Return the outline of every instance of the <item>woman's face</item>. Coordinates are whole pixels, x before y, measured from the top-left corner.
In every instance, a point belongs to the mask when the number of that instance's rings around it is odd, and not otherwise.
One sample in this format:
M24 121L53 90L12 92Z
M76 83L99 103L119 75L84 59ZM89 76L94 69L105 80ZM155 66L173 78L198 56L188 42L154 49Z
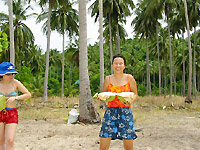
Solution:
M12 73L7 74L3 75L3 79L6 80L12 80L14 78L14 74Z
M113 62L112 67L114 72L117 73L123 73L123 72L125 68L125 66L123 58L119 57L116 57Z

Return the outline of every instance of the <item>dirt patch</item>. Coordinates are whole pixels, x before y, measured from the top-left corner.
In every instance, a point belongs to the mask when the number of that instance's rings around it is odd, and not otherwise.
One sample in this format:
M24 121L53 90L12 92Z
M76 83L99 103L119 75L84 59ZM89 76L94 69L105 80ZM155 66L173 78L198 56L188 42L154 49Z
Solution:
M137 110L133 112L136 119L135 126L136 130L142 128L141 132L137 132L138 138L134 142L134 150L139 150L199 150L200 146L200 116L199 112L188 111L154 110ZM99 138L98 136L101 125L94 125L72 124L67 124L61 119L47 119L43 120L25 119L20 119L15 141L15 150L82 150L99 150ZM119 140L111 141L110 150L123 150L123 143Z

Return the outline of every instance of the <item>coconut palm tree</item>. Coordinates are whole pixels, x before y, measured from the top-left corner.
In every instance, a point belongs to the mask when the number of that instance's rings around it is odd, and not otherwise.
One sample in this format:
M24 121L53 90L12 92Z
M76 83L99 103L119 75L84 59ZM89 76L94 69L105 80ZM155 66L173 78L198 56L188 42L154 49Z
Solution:
M186 71L185 66L185 50L184 46L185 42L184 44L185 41L184 36L186 25L185 13L184 6L184 2L183 4L182 0L180 0L180 1L177 6L178 6L177 9L178 14L174 16L174 19L175 21L172 20L172 25L173 27L171 28L176 28L181 30L182 38L182 57L183 55L182 62L182 84L183 82L182 96L185 96L185 69ZM174 24L176 25L173 25Z
M162 10L161 12L163 6L159 4L162 2L159 0L150 0L152 1L147 1L147 3L149 3L147 8L146 11L147 14L151 14L153 13L156 20L161 19L162 19L162 12L161 14ZM157 20L156 31L156 38L157 46L156 44L157 50L158 65L159 77L159 97L161 94L161 67L159 57L160 59L159 52L160 54L159 50L160 52L159 43L159 34L158 36L160 27L161 26L159 22Z
M176 96L176 69L177 71L175 64L175 54L178 52L176 52L177 50L175 48L175 38L176 40L175 36L177 33L177 36L181 34L181 29L183 24L182 24L179 13L177 12L175 12L170 22L171 26L171 33L173 41L172 52L172 78L174 86L174 96Z
M112 64L113 50L113 37L116 37L117 42L115 43L118 43L116 47L118 47L118 53L120 53L120 49L119 51L120 45L120 38L124 38L120 36L119 22L124 23L126 22L126 17L131 15L131 13L130 11L134 8L134 4L132 0L126 0L118 1L120 0L115 0L109 1L111 0L106 0L104 1L103 2L103 16L105 17L105 21L109 22L108 23L109 33L110 51L110 61ZM98 16L99 18L99 0L96 0L90 7L92 10L91 17L95 16L95 21L96 23ZM115 33L112 32L114 27L115 27L116 31ZM112 73L112 69L111 67L111 71Z
M52 11L51 20L51 30L55 30L61 34L62 34L63 38L63 42L62 59L62 76L61 97L65 96L64 95L64 67L65 63L64 58L64 50L65 34L66 32L69 37L71 41L73 35L78 35L78 17L77 12L76 10L72 8L73 3L72 3L68 0L62 0L65 1L65 5L64 6L60 5L57 9ZM40 22L46 19L48 12L43 12L38 18L38 22ZM44 24L43 27L43 31L46 32L47 30L47 20Z
M77 11L71 7L74 5L67 0L65 3L66 3L65 8L64 6L55 11L53 11L52 16L55 16L54 19L53 18L51 19L55 21L52 24L53 27L51 28L55 28L58 32L62 34L63 38L63 43L62 60L62 82L61 93L61 97L64 97L64 68L65 64L64 57L65 59L64 50L64 36L66 32L71 40L72 38L73 34L78 35L78 26L77 21L78 23L78 18ZM57 17L58 19L58 20L56 19Z
M164 11L167 21L168 33L169 42L170 56L170 94L169 98L171 99L172 95L172 78L173 72L172 68L173 70L172 61L172 51L171 44L170 29L171 29L170 26L170 18L173 16L174 10L175 9L177 4L177 0L163 0L160 2L159 0L159 3L155 3L155 7L158 8L158 7L162 9L158 9L160 10L156 12L159 13L159 14L163 12ZM173 103L172 104L173 106Z
M170 93L169 98L171 99L172 97L172 88L173 72L172 57L172 50L170 32L171 29L170 24L170 19L172 16L174 12L173 11L174 8L176 8L175 6L176 2L175 4L176 1L172 0L164 0L164 9L165 15L167 19L168 35L169 41L170 57ZM173 106L173 102L171 100L171 105Z
M100 90L101 92L103 88L104 78L104 56L103 52L104 54L103 47L103 0L99 0L99 34L100 32L99 37L99 48L100 64ZM100 103L100 107L104 107L105 105L105 103Z
M64 1L62 0L40 0L39 4L42 8L48 4L48 15L47 30L47 43L46 58L46 66L45 73L44 88L43 97L43 101L47 101L48 99L47 91L48 83L48 79L49 63L49 59L50 47L50 43L51 27L51 17L52 9L55 8L55 9L60 5L65 5Z
M10 40L10 61L13 65L15 62L15 56L14 41L14 35L13 20L13 1L11 0L8 1L9 5L8 3L9 15L9 26Z
M136 9L135 14L136 12L136 16L132 22L131 25L134 26L134 31L136 34L136 36L140 36L141 38L145 38L146 40L146 66L147 80L147 84L146 93L147 95L151 95L151 84L150 75L149 58L149 51L148 40L154 35L156 31L157 21L156 17L154 17L154 15L146 11L149 5L149 3L145 0L143 1L141 1L141 2Z
M23 63L21 62L27 59L26 58L25 54L26 54L30 53L29 48L30 50L31 45L33 45L35 39L33 34L29 27L23 22L35 14L27 14L27 12L31 9L32 9L30 5L24 6L21 0L14 0L13 3L13 9L14 19L13 17L14 22L13 27L14 25L14 45L16 60L15 62L17 66L19 66ZM5 33L9 34L9 15L2 13L0 13L0 27Z
M188 13L193 15L190 15L189 17L189 21L194 30L194 37L193 52L193 95L195 99L197 99L197 95L196 80L196 28L198 25L200 18L200 1L198 0L194 0L192 1L188 1Z
M79 95L79 114L80 112L79 120L83 122L94 123L100 122L100 117L94 105L91 95L90 85L88 71L88 65L87 46L87 29L86 6L86 0L79 0L79 50L79 78L80 82L79 87L80 94Z
M100 90L102 91L104 79L104 62L103 47L103 0L99 0L99 13L100 11L99 16L99 33L100 31L99 40L100 38L99 43L99 44L100 52L99 50L100 54Z
M50 21L53 6L53 2L55 1L51 0L47 1L48 0L41 0L39 4L41 7L45 5L48 1L49 5L48 20L48 24L47 39L47 43L46 58L46 64L45 75L44 88L43 97L43 101L47 101L48 99L47 93L48 79L49 62L50 44L50 37L51 33L50 24L51 19Z
M161 68L163 71L163 80L164 94L167 95L168 95L167 90L168 89L167 84L168 86L167 69L169 68L168 64L169 54L168 50L169 44L167 40L168 40L167 35L168 37L167 28L161 28L160 33L159 42L160 52Z
M189 20L188 15L187 4L186 0L184 0L185 15L187 28L188 41L189 51L189 68L188 83L188 89L187 96L185 100L185 102L192 103L191 95L192 81L192 53L191 46L190 31Z
M118 13L114 13L116 24L116 41L117 41L116 43L117 53L120 53L120 31L123 31L121 30L120 29L119 23L126 23L126 17L131 16L131 10L133 10L134 6L135 8L133 1L131 0L125 0L123 1L119 1L118 4L120 12Z

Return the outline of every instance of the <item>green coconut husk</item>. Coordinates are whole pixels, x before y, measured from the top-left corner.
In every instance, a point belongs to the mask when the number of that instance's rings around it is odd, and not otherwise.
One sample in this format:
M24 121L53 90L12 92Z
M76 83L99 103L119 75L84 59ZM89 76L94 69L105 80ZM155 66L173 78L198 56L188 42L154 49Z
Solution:
M97 99L98 95L98 93L96 93L93 97L93 99Z
M110 96L109 98L105 100L105 102L109 102L113 100L115 97L116 96Z
M129 103L125 98L121 96L117 96L120 101L124 103Z
M108 102L112 101L115 97L116 96L111 96L105 100L101 100L103 101ZM98 97L98 93L96 93L93 97L93 99L97 99Z
M0 96L0 110L7 108L6 107L6 100L5 96Z

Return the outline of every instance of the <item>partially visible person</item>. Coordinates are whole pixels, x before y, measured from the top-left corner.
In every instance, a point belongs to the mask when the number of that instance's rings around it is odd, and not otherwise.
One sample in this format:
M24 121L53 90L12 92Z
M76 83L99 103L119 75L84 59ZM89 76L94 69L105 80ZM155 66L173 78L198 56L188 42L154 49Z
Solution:
M14 65L8 62L2 62L0 65L0 95L4 95L7 99L6 103L7 105L5 109L1 110L0 111L0 150L13 150L14 148L14 140L18 123L18 113L16 108L16 104L17 100L22 100L27 99L31 97L31 94L21 82L15 79L14 80L14 75L19 73L15 70L15 69ZM18 89L22 94L23 95L18 95Z
M127 150L133 150L133 140L137 138L135 131L133 117L131 109L131 104L136 100L138 96L136 82L133 76L129 74L125 74L124 71L126 63L125 57L120 54L116 54L118 55L113 56L112 64L112 68L114 72L114 74L107 76L106 77L103 86L103 92L112 92L116 93L127 92L132 92L134 93L134 97L128 102L130 103L124 103L119 100L117 96L116 95L115 99L110 102L108 102L107 108L105 112L104 117L102 121L102 125L101 130L99 134L100 138L100 150L107 150L109 149L111 140L113 140L118 139L123 140L124 149Z

